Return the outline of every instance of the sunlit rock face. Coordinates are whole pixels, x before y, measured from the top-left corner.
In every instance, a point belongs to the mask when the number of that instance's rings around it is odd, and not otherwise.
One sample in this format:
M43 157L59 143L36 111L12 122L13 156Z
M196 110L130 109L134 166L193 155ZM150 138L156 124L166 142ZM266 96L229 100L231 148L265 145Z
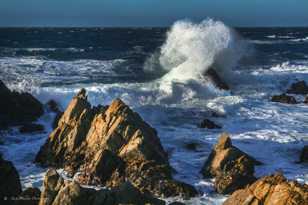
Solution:
M141 205L145 204L156 205L164 205L165 203L158 199L154 198L147 194L143 194L131 184L128 182L122 184L118 187L109 190L105 189L99 190L88 188L81 187L79 183L72 181L66 181L53 169L49 169L46 174L44 180L44 185L42 193L41 193L39 205L84 205L82 204L95 205L101 204L108 205L131 204L136 204Z
M294 181L288 181L282 174L278 173L273 175L263 177L244 189L241 189L233 193L222 205L235 205L233 204L242 205L295 205L300 205L307 204L308 200L308 185L302 185Z
M132 110L123 102L119 99L114 100L109 106L102 106L92 107L87 100L86 91L82 89L72 100L61 118L56 129L51 133L46 142L41 148L35 161L45 166L63 167L66 171L72 175L79 174L74 177L81 183L85 184L102 185L110 187L115 187L127 181L129 181L143 193L150 193L157 196L162 196L166 197L180 195L184 197L190 197L197 194L195 190L192 186L173 180L171 173L172 169L169 164L167 155L162 146L155 130L149 125L136 113Z
M210 155L206 161L201 171L201 172L205 178L211 177L215 177L215 186L216 190L220 193L227 194L231 193L238 189L242 188L256 180L254 176L254 165L262 164L256 160L252 157L233 146L230 138L227 133L223 133L220 137L217 144L214 147Z

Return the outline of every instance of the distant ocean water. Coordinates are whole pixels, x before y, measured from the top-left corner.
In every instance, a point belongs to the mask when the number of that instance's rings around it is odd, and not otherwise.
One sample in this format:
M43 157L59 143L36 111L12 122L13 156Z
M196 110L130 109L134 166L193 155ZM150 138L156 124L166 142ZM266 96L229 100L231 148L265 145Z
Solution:
M265 163L256 170L257 176L271 173L277 170L282 170L288 178L297 180L303 183L308 183L308 167L294 163L298 158L301 147L308 142L308 119L307 104L287 105L269 102L271 95L283 93L291 83L297 80L308 80L308 28L229 28L221 22L207 20L199 24L183 21L177 22L170 28L0 28L0 78L13 89L31 92L44 103L54 98L64 109L72 97L82 86L89 90L89 100L94 104L109 104L115 97L120 97L143 117L148 122L157 129L164 147L171 155L170 162L177 171L176 177L194 185L202 193L200 197L190 200L191 204L221 204L225 197L214 192L212 180L203 180L199 171L221 131L230 132L235 145ZM21 175L23 186L41 186L44 170L32 163L35 155L51 130L50 125L53 117L52 113L47 113L40 120L46 127L47 133L28 136L23 135L14 130L6 133L7 137L4 145L0 145L0 149L8 159L13 161ZM202 75L211 65L215 65L215 69L230 86L232 91L222 91L216 88ZM210 118L222 126L223 130L206 130L196 127L205 118ZM194 142L201 144L197 153L186 150L184 144ZM210 117L211 110L219 113L225 117ZM294 96L301 101L304 96Z

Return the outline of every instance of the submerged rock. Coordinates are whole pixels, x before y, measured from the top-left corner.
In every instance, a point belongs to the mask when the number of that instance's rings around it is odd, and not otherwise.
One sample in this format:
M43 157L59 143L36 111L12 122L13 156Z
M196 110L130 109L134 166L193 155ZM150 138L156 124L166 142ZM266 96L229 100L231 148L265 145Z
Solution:
M236 191L222 204L225 205L285 205L303 205L308 203L308 185L302 185L294 181L288 181L282 174L278 173L277 174L266 176L258 180L248 187Z
M215 186L216 190L220 193L226 194L231 193L238 189L242 188L256 180L254 176L254 166L261 164L261 163L232 145L231 139L227 133L223 133L220 137L218 141L205 163L201 171L201 172L205 178L211 177L215 177Z
M26 124L19 128L19 131L22 133L27 133L40 132L44 131L44 126L40 124L30 123L28 124Z
M24 123L28 123L37 120L43 113L43 105L29 93L19 93L14 91L10 91L1 80L0 83L0 100L1 98L0 105L0 129L9 126L16 125L20 125Z
M16 169L13 165L12 162L4 160L0 153L0 204L13 204L13 203L12 197L16 197L22 192L21 187L19 175Z
M215 129L219 129L223 128L221 126L216 124L212 121L207 119L204 119L200 124L199 128L200 126L200 128Z
M295 104L297 103L296 99L292 96L286 95L287 94L282 94L280 95L276 95L272 96L271 101L273 102L277 102L289 104Z
M81 205L85 204L90 205L98 205L102 204L107 205L134 204L139 205L143 205L147 204L152 205L162 205L166 203L158 199L152 197L147 194L143 194L136 189L133 185L128 182L126 182L117 187L110 189L95 190L95 189L81 187L77 182L73 181L65 181L54 169L48 170L44 179L44 186L39 204L40 205Z
M308 86L305 81L299 81L297 82L292 84L290 88L287 91L287 93L294 94L300 94L304 95L308 94Z
M305 145L302 150L301 153L300 158L300 162L308 162L308 145Z
M72 175L79 173L76 177L80 183L85 184L101 185L111 187L118 186L128 180L143 193L150 193L157 196L162 196L166 197L180 195L184 197L190 197L197 194L196 190L191 186L177 181L172 178L172 169L169 164L167 155L162 146L155 130L142 119L138 114L133 111L119 99L114 100L110 106L100 106L92 108L90 104L87 100L86 91L82 90L73 98L60 120L57 127L50 135L46 142L41 148L36 158L36 162L46 166L63 167L66 171Z

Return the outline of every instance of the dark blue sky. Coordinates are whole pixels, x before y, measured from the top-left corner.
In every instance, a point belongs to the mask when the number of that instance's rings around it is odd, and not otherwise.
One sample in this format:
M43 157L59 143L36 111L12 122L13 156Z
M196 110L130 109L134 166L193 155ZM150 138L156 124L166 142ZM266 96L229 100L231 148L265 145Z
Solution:
M308 0L0 0L0 26L166 26L179 19L188 18L197 21L210 17L224 21L227 24L233 26L308 26Z

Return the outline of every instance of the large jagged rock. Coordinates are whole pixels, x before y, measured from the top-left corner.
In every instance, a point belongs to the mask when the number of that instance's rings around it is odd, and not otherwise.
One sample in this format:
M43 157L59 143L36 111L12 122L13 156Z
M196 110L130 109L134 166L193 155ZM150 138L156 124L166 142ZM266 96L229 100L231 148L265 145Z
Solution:
M287 93L294 94L300 94L304 95L308 94L308 86L305 81L299 81L297 82L292 84L290 88L287 91Z
M73 181L65 181L53 168L47 171L44 181L44 188L42 192L40 200L39 205L85 205L83 204L92 205L111 205L130 204L143 205L147 204L152 205L162 205L166 203L158 199L152 197L146 194L143 194L136 189L133 185L127 182L118 187L109 190L105 189L97 191L94 189L81 187L77 182Z
M277 102L289 104L295 104L297 103L296 99L292 96L286 95L287 94L282 94L280 95L276 95L272 96L271 101L273 102Z
M12 196L13 197L17 197L21 192L21 186L20 182L19 175L16 169L13 165L12 162L4 160L0 153L0 204L13 204Z
M254 176L254 165L262 164L256 160L252 157L233 146L230 138L227 133L223 133L220 137L218 141L205 163L201 171L201 172L205 178L211 177L215 177L215 186L216 190L220 193L227 194L231 193L238 189L242 188L256 180Z
M1 98L0 105L0 129L8 127L6 126L19 125L24 123L28 123L35 120L42 115L44 111L43 109L43 105L29 93L20 93L9 90L1 80L0 83L0 100Z
M258 180L247 188L238 190L233 193L222 205L284 205L304 205L308 204L308 185L302 185L294 181L288 181L281 173L277 173L274 175L266 176Z
M66 171L72 175L79 173L76 177L81 184L97 184L110 187L118 186L124 182L129 181L142 192L165 197L180 195L184 197L190 197L197 194L195 189L191 186L172 179L172 169L169 164L167 154L164 150L157 135L156 131L119 99L114 100L109 107L100 106L92 108L87 99L85 90L81 90L72 100L60 120L57 127L50 135L46 142L40 150L36 158L36 162L46 166L63 167Z

